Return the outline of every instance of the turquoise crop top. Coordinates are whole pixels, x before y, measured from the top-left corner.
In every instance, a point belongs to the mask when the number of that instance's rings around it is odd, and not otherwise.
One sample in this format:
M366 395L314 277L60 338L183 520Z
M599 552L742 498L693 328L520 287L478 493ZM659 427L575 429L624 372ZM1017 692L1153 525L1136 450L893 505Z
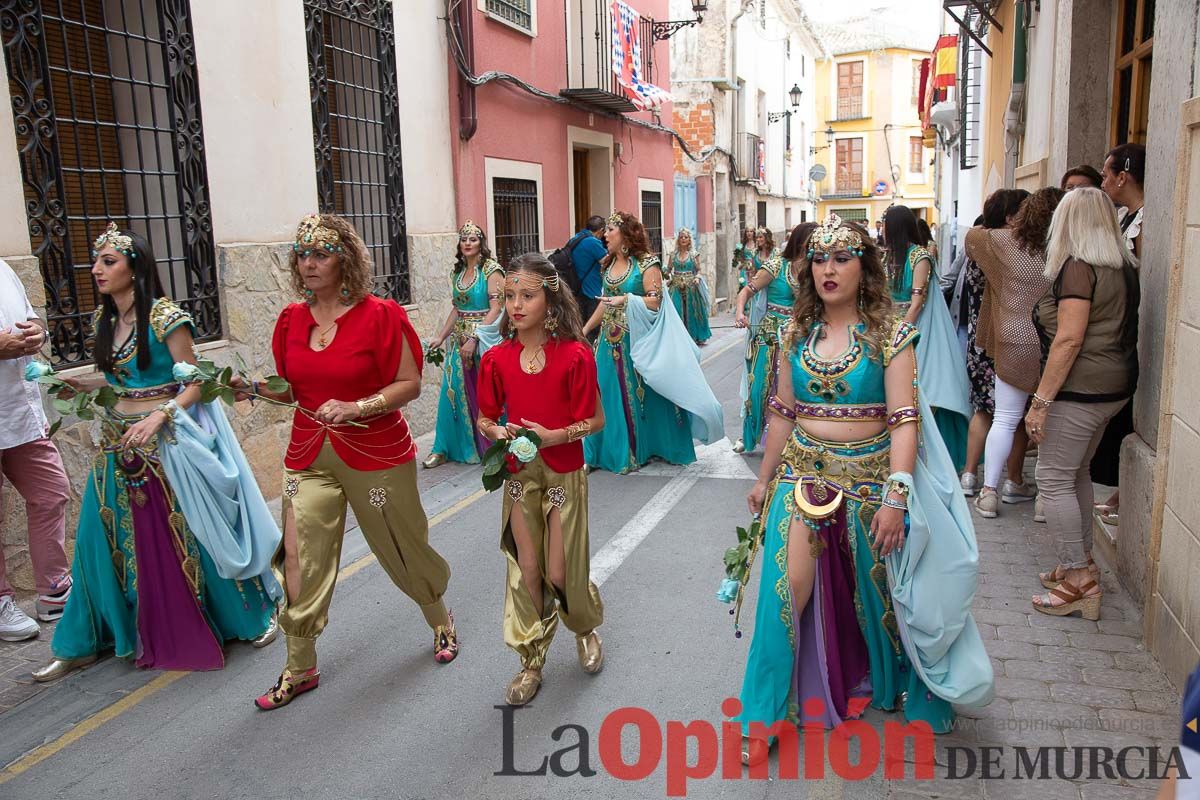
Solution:
M661 268L661 263L657 256L646 256L644 263L633 257L629 258L630 268L627 275L623 279L616 283L611 282L609 278L610 267L605 268L602 282L604 296L616 296L628 294L645 295L643 276L645 270L653 268Z
M673 256L671 260L671 264L672 272L678 274L695 272L695 264L693 256L689 255L690 256L682 261Z
M795 297L793 286L792 270L786 267L786 263L780 255L775 255L760 267L772 274L772 280L765 289L766 293L769 313L776 315L789 316Z
M136 328L124 342L117 346L114 352L114 369L112 373L105 373L106 380L116 388L133 390L176 383L172 373L175 361L166 343L171 332L186 324L194 336L195 328L192 317L166 297L156 299L151 307L148 327L151 334L148 344L150 355L150 364L144 371L137 366L139 345ZM97 307L93 321L98 325L102 311Z
M902 273L889 280L891 288L893 302L907 305L912 301L913 274L916 263L923 259L929 261L931 265L931 271L928 286L937 286L936 268L932 256L925 248L914 245L909 247Z
M851 331L851 343L847 350L835 358L826 360L816 354L812 347L824 323L814 324L803 342L791 347L788 354L798 415L806 417L863 418L882 418L886 416L886 401L884 371L894 355L917 341L919 335L917 327L896 318L889 345L881 353L871 354L863 335L866 329L865 324L860 322Z
M488 280L495 272L503 275L503 271L499 263L493 259L488 259L475 270L475 275L472 283L464 288L460 286L461 273L452 273L451 278L452 297L454 306L459 311L477 312L482 311L486 312L490 309L488 293Z

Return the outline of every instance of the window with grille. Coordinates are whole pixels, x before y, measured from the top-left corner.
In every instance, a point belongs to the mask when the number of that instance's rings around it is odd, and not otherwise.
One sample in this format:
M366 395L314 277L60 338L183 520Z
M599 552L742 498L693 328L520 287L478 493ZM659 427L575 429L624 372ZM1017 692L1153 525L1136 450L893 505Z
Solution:
M392 3L388 0L304 0L304 7L313 118L319 210L344 216L354 224L367 246L373 262L375 294L405 303L411 300L403 179Z
M919 105L921 82L921 62L917 61L912 61L912 88L911 101L913 105Z
M861 192L863 183L862 171L863 161L863 140L859 138L845 138L836 140L836 193Z
M838 108L837 113L837 119L848 119L861 118L864 114L863 105L864 61L859 61L841 63L837 65L837 78L838 82L837 99Z
M922 175L924 172L924 157L923 138L919 137L910 137L909 172L915 175Z
M846 208L842 209L835 209L831 212L838 215L842 220L855 222L866 226L868 220L867 209L863 208Z
M1128 142L1145 143L1149 111L1148 107L1152 70L1152 58L1155 4L1154 0L1119 0L1117 49L1115 65L1113 113L1110 144L1114 146Z
M487 13L526 31L532 32L533 11L532 6L534 0L486 0L485 6Z
M493 178L493 195L495 219L494 243L496 259L506 268L513 257L539 250L539 216L537 183L531 179Z
M661 261L663 255L663 206L662 192L642 190L641 195L641 220L646 231L651 253L658 255Z
M5 22L1 26L32 247L45 282L53 364L59 369L84 364L92 359L91 313L99 301L90 273L92 242L111 221L148 238L157 259L164 290L194 317L199 341L220 337L221 323L189 3L185 0L58 0L38 3L3 0L0 7Z
M765 228L767 225L767 205L766 201L757 201L756 207L758 226Z

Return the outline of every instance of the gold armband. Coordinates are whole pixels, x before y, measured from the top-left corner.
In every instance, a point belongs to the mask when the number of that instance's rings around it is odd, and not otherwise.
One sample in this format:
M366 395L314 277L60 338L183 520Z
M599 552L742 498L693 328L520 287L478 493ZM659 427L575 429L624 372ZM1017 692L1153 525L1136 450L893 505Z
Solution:
M494 427L498 427L498 423L489 418L481 416L477 419L476 427L481 433L489 430Z
M381 394L376 394L374 396L356 401L357 406L361 417L370 417L379 415L384 413L388 410L386 398Z
M926 294L926 289L922 287L914 287L911 291L911 296L922 296Z
M898 408L888 415L886 422L888 429L894 429L908 423L919 422L919 409L913 406Z
M568 443L577 441L587 437L590 433L590 420L582 420L571 424L565 428Z

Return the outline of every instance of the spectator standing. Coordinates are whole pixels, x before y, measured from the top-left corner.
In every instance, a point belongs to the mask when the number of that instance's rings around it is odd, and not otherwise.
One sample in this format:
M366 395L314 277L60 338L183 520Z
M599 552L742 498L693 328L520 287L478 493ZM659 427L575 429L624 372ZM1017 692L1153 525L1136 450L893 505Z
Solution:
M575 239L576 243L571 253L572 264L580 283L583 295L580 299L581 313L584 320L590 319L599 303L599 299L602 295L601 270L601 261L607 254L607 250L602 240L606 221L600 215L593 215L587 219L584 229L576 233Z
M1065 193L1080 187L1102 188L1102 175L1090 165L1083 164L1066 171L1063 175L1059 186Z
M29 550L37 589L36 615L45 622L60 619L71 587L68 561L64 547L69 484L59 452L47 436L47 425L38 384L24 381L24 370L31 358L49 341L49 335L36 316L17 274L4 262L0 260L0 489L6 477L26 502ZM8 582L3 552L0 548L0 641L20 641L38 636L39 625L14 603L15 592ZM4 514L0 499L0 518Z

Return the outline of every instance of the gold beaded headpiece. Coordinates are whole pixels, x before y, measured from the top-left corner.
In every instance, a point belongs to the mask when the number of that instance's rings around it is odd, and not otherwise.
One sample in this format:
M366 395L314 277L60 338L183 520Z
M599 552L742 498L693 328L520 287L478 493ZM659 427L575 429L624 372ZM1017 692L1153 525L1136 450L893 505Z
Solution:
M544 277L532 272L520 271L522 272L509 272L506 276L507 285L528 289L543 289L547 291L556 293L560 291L561 283L558 274L548 277Z
M607 225L614 227L619 227L623 221L622 212L614 210L607 219Z
M99 251L108 246L131 258L137 257L131 237L120 232L115 223L110 221L106 229L93 243L93 256L98 255Z
M844 249L857 257L862 257L864 250L862 238L858 232L846 226L842 219L838 215L831 213L815 230L809 239L808 257L810 261L816 253L833 253Z
M329 252L335 252L339 253L343 251L340 234L334 229L321 225L320 216L315 214L308 214L301 220L296 233L296 239L293 245L294 251L301 254L306 254L319 247Z
M483 237L483 231L480 226L479 226L471 220L467 220L461 227L459 230L459 235L460 239L473 235L482 239Z
M677 232L676 239L686 234L689 239L694 239L692 232L689 228L685 227L681 227Z

